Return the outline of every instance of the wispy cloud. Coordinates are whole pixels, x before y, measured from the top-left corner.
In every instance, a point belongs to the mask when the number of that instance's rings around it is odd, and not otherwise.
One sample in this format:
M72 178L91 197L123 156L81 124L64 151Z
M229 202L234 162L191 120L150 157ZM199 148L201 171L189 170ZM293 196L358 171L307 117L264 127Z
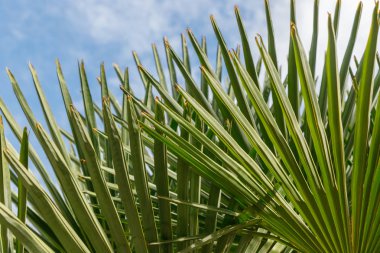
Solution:
M209 15L214 14L220 22L222 29L227 35L227 39L230 31L235 28L235 22L233 18L233 6L232 2L193 0L195 1L173 1L169 0L157 1L152 0L136 1L125 1L115 0L110 5L108 1L83 0L85 1L71 1L71 7L66 9L67 16L72 23L83 32L86 33L99 44L123 44L127 51L133 49L143 52L150 51L150 43L155 42L161 42L162 37L166 36L173 39L175 38L188 27L191 27L199 34L207 35L211 33L211 27L209 23ZM254 21L257 24L262 24L263 18L259 2L247 4L243 1L237 1L237 4L242 5L242 9L244 13L249 13L250 21Z
M214 14L228 42L233 46L239 41L232 5L237 4L240 8L247 27L248 34L252 42L256 33L266 35L265 26L265 15L263 7L263 1L213 1L209 0L177 1L166 0L160 1L149 0L137 1L128 1L116 0L111 4L107 1L84 0L82 1L71 1L69 6L64 12L70 22L82 33L86 34L97 43L104 46L120 46L115 50L119 50L124 57L133 49L144 55L150 52L150 42L160 43L163 36L167 36L176 44L179 40L179 34L189 27L195 30L196 34L212 36L212 30L209 21L209 15ZM277 40L277 48L279 52L281 62L285 62L288 49L289 33L289 0L284 0L270 1ZM307 1L297 1L297 15L299 30L306 48L309 47L312 30L313 0ZM347 41L358 1L342 1L342 13L340 21L339 48L343 48ZM333 13L335 2L327 0L320 0L320 17L319 50L322 56L326 42L327 12ZM369 17L373 4L366 2L364 6L362 23L361 27L366 31L370 21ZM365 42L365 36L358 38L358 49L361 49Z

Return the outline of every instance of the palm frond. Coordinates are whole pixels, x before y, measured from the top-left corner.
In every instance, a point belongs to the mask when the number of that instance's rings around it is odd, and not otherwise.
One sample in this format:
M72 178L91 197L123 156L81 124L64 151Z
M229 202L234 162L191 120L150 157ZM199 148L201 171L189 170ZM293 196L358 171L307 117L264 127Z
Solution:
M313 19L313 32L310 49L306 50L297 32L296 1L290 0L290 34L286 76L283 78L277 56L275 34L269 0L264 0L268 38L266 44L259 34L255 39L259 54L255 56L239 8L234 8L241 44L231 50L213 16L211 22L217 44L213 56L204 36L200 41L190 29L181 35L181 46L178 52L165 37L163 43L164 55L159 54L160 48L153 43L154 71L145 66L135 51L133 55L145 94L141 99L136 96L129 79L129 69L121 70L117 64L113 65L124 98L119 102L109 86L104 63L100 65L98 88L102 100L94 99L95 88L90 85L83 60L78 63L83 110L75 109L60 63L56 61L57 75L69 127L65 129L59 125L34 67L30 63L29 68L43 114L41 120L11 71L6 69L15 95L30 126L23 130L5 103L0 98L0 110L5 121L0 123L0 252L11 252L311 252L380 252L380 104L379 99L380 75L377 51L379 25L378 2L374 8L371 27L364 53L358 60L353 55L357 36L365 36L359 28L363 5L359 4L353 16L353 25L341 65L337 51L337 39L342 1L337 0L333 17L329 14L327 30L328 40L324 59L320 59L317 50L319 30L319 0L314 0ZM316 73L316 64L320 61L324 63L322 73ZM4 134L4 123L9 126L10 132ZM190 64L193 56L200 66ZM36 136L37 142L29 140L30 135ZM199 77L193 74L199 68ZM7 138L12 132L16 138Z

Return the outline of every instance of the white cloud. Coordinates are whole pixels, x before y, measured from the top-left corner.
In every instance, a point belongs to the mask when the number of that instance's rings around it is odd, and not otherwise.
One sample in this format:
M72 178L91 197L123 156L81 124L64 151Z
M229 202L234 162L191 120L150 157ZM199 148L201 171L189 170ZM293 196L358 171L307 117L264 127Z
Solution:
M84 1L72 1L70 7L66 9L66 14L75 26L91 36L95 40L99 43L119 43L122 41L129 50L135 49L140 51L149 50L151 42L161 42L162 37L165 36L172 38L176 37L188 27L195 27L198 32L202 34L208 34L212 31L209 22L209 15L214 14L220 23L223 30L228 31L235 28L235 22L233 18L233 6L232 2L226 4L221 1L204 1L200 0L186 1L173 1L169 0L157 1L152 0L134 1L128 1L116 0L111 4L107 1L82 0ZM252 12L256 14L253 8L259 9L259 4L254 3L249 8Z
M353 23L356 10L359 2L358 0L346 1L343 0L338 31L338 36L337 47L339 60L342 60L345 52ZM323 66L323 59L327 44L327 21L328 13L334 16L335 1L322 0L320 1L319 20L318 54L317 68L319 69L318 73L320 73ZM312 33L312 11L310 1L302 1L299 5L297 20L301 37L306 48L308 48L310 44ZM362 16L361 20L354 53L356 55L360 58L365 46L369 31L371 20L371 16L374 5L371 1L366 1L363 6Z
M247 27L248 34L252 41L256 33L266 34L265 25L264 1L228 1L196 0L190 1L182 0L174 1L168 0L156 1L152 0L132 1L117 0L112 2L106 1L84 0L71 2L71 7L67 8L65 12L73 24L87 34L98 43L106 45L114 43L125 45L122 53L129 53L134 49L143 54L151 51L151 42L160 42L164 35L175 40L173 44L178 44L179 33L183 31L188 27L194 27L198 34L212 35L212 29L209 23L209 14L214 14L227 40L234 43L238 42L239 38L237 32L236 23L234 18L233 5L237 4L240 8ZM277 47L279 54L280 62L285 63L288 49L289 33L289 0L272 0L270 4L275 28ZM305 48L309 48L312 29L313 0L297 1L297 16L298 28L304 42ZM339 36L339 49L344 48L347 42L358 0L351 0L342 2L342 6ZM321 61L327 38L326 28L327 24L327 12L333 13L335 1L320 0L319 45L319 57ZM369 1L364 4L361 26L364 36L358 38L358 48L362 48L365 42L370 21L370 14L374 4ZM344 53L339 50L340 56Z

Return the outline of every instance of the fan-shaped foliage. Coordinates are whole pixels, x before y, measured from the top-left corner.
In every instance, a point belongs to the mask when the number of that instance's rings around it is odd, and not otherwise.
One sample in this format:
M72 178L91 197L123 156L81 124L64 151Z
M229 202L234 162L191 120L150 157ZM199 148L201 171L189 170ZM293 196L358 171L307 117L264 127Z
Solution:
M129 83L128 68L123 73L118 66L114 66L121 85L123 99L120 104L108 88L104 68L101 64L99 81L102 101L93 101L91 93L97 91L88 84L83 61L78 65L84 109L81 113L74 106L59 63L57 67L58 80L71 130L64 130L58 125L33 67L29 66L37 94L45 116L46 128L40 124L11 71L7 71L17 99L47 158L43 160L2 100L0 106L4 118L21 144L18 152L4 134L4 124L0 123L0 196L1 252L42 252L310 252L380 252L380 131L379 94L380 78L377 39L379 27L379 10L376 2L366 46L359 62L354 62L352 53L357 36L364 36L363 31L358 30L362 4L358 6L342 63L338 64L336 40L340 11L339 0L333 17L328 16L328 44L322 73L316 73L318 29L318 0L315 1L313 35L310 50L306 51L297 33L295 1L291 0L290 39L286 74L281 76L275 48L275 40L268 0L264 2L269 36L267 45L259 35L255 40L260 55L252 55L247 34L237 7L235 13L242 44L235 50L229 50L214 17L211 21L217 43L216 64L209 58L205 37L200 43L190 29L182 37L182 58L164 38L168 76L154 45L155 74L145 68L134 54L145 92L143 100L136 98ZM194 50L201 67L200 78L192 74L188 41ZM51 166L59 183L54 183L46 170ZM37 169L43 182L39 182L28 167ZM156 91L160 97L153 98Z

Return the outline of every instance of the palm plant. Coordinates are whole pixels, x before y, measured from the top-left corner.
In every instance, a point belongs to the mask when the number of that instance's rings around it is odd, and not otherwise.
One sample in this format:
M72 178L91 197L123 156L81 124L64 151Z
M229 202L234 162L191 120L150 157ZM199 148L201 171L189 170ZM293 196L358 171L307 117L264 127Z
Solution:
M164 40L169 79L167 83L157 48L153 45L157 77L142 66L136 52L134 56L145 91L144 99L136 98L129 82L128 68L123 73L118 66L114 67L121 84L123 99L120 104L108 88L103 64L100 69L101 104L93 101L83 62L78 63L84 111L80 112L74 107L58 60L57 75L71 130L65 130L58 125L33 67L29 66L47 127L40 125L11 71L7 70L15 95L48 161L43 160L28 139L27 130L20 127L4 102L0 99L0 108L7 123L22 146L18 152L5 135L3 121L0 125L0 196L1 252L262 252L380 252L380 105L379 98L380 76L380 61L376 50L379 25L379 10L376 2L366 48L359 62L353 59L353 50L357 36L362 7L360 2L354 19L350 37L341 65L337 60L336 40L341 4L338 0L333 17L328 16L328 44L322 73L316 74L318 27L318 0L314 3L314 21L312 41L308 57L297 33L295 15L295 1L291 0L290 37L286 77L282 78L276 55L274 31L268 0L265 5L269 43L265 46L260 35L255 38L260 54L255 64L246 32L237 7L235 11L242 46L229 51L214 18L210 20L218 43L215 66L211 64L205 38L199 42L190 29L186 32L201 67L200 83L192 74L187 39L182 35L182 57ZM43 182L38 181L29 169L32 165L40 174ZM54 183L47 170L50 165L59 183ZM152 98L155 90L161 98Z

